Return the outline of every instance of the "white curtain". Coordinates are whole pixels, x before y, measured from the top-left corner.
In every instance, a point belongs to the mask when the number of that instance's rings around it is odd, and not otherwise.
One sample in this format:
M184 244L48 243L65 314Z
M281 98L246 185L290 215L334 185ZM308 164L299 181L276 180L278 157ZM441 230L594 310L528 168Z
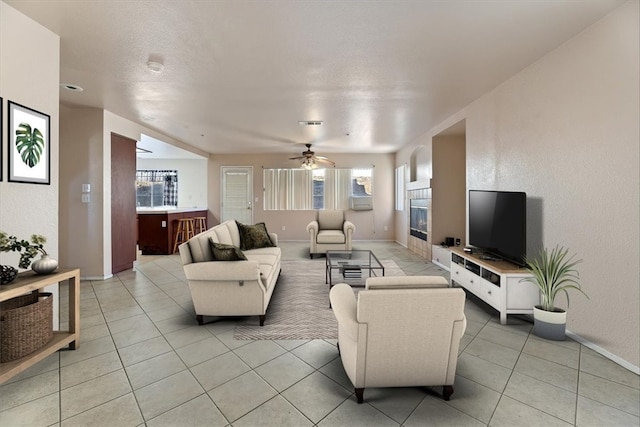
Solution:
M312 209L312 196L311 171L300 169L264 169L264 210L307 210Z
M352 184L351 169L332 169L326 171L325 176L325 207L323 208L330 210L345 210L349 209L349 198L351 195L351 188Z
M323 196L323 209L330 209L345 210L349 209L349 199L352 195L353 179L357 177L372 177L372 169L326 169L322 170L288 169L264 169L264 210L314 210L313 201L314 182L313 173L320 175L320 172L324 172L324 182L322 186Z

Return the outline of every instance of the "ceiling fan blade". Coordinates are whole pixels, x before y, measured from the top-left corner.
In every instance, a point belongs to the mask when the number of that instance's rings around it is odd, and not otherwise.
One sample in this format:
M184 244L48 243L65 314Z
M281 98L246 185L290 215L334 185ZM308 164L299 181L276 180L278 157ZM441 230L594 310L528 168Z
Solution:
M335 166L335 162L332 161L326 158L315 157L317 158L315 160L318 162L330 164Z
M325 156L315 156L316 159L329 160L329 158Z
M307 157L305 156L297 156L295 157L290 157L289 160L299 160L304 159Z

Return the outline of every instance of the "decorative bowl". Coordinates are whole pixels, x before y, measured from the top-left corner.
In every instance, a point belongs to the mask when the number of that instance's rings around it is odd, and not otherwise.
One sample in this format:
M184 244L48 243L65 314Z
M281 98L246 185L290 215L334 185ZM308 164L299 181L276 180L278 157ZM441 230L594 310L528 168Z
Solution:
M17 276L19 271L15 268L11 266L7 265L0 265L0 285L3 285L8 284L14 280Z

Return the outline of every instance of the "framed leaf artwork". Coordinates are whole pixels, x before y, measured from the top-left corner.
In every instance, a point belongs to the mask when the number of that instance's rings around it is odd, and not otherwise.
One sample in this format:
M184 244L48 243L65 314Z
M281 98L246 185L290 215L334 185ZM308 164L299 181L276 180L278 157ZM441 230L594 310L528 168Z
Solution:
M50 185L50 116L19 104L8 101L8 181L13 182L43 184Z

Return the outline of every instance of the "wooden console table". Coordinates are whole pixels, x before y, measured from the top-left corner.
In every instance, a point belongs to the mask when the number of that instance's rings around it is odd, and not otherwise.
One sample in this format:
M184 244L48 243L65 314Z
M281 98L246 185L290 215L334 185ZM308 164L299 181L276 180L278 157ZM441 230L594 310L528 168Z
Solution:
M20 273L16 279L10 284L0 286L0 302L31 292L36 292L44 287L65 281L69 282L69 331L54 331L52 340L42 348L22 358L0 364L0 385L4 382L67 345L74 351L79 345L80 301L80 269L60 268L56 272L46 275L37 275L31 271Z

